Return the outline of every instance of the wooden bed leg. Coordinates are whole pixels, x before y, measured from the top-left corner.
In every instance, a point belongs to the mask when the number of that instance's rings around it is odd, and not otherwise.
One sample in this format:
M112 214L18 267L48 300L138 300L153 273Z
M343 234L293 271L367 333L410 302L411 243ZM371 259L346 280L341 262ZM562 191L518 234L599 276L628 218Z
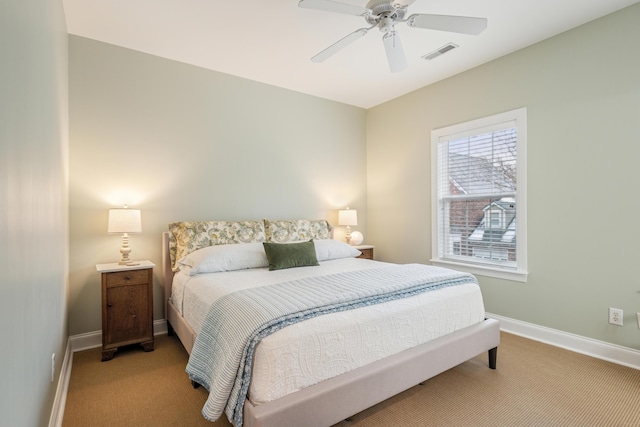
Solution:
M490 369L496 369L497 365L497 347L494 347L488 351L489 365Z

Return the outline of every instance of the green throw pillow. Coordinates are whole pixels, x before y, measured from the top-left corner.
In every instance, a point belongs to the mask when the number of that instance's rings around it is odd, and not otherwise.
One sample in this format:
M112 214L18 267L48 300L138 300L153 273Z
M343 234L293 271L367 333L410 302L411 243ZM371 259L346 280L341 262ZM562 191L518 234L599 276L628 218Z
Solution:
M306 266L315 266L319 265L316 254L314 242L312 240L298 243L283 243L263 242L263 244L269 265L269 270L276 270L283 269Z

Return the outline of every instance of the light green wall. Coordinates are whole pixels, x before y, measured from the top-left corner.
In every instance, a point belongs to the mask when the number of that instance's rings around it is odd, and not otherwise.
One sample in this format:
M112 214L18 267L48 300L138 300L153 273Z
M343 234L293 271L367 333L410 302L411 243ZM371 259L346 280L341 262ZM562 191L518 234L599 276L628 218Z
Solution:
M640 336L634 314L640 311L640 283L638 276L640 198L635 193L640 173L640 3L623 10L476 68L373 108L367 111L368 233L380 259L401 262L428 262L431 256L430 133L433 129L522 107L528 108L528 243L529 281L522 283L479 277L488 312L632 348L640 348ZM608 325L607 318L609 306L624 309L624 327Z
M61 0L9 0L0 7L0 322L2 326L2 349L0 353L0 424L4 426L44 426L48 425L67 341L66 310L67 306L68 230L67 208L68 140L67 40L66 27ZM51 356L56 353L54 381L51 381Z
M635 242L640 236L635 214L640 206L630 190L638 180L640 88L640 28L640 4L624 10L366 111L329 101L77 37L70 36L70 288L69 333L76 334L100 330L100 289L95 264L117 260L120 237L106 234L107 209L125 203L143 210L143 234L131 236L134 258L148 258L160 264L159 234L169 222L183 220L320 217L336 223L335 209L348 205L359 209L360 227L379 259L400 262L428 262L431 255L430 226L430 130L521 107L528 107L529 231L529 279L526 284L480 277L488 312L633 348L640 348L640 334L635 325L635 313L640 310L640 285L635 284ZM625 309L625 327L607 325L608 306ZM164 318L158 270L155 287L155 319Z
M72 335L101 330L100 279L94 264L118 261L121 236L107 234L107 210L125 204L142 210L143 234L130 236L133 259L149 259L157 264L154 292L154 319L164 319L160 282L160 236L170 222L190 220L230 220L251 219L324 218L335 224L338 209L348 205L360 209L358 230L366 231L366 112L362 109L219 73L75 36L70 36L70 289L69 331Z

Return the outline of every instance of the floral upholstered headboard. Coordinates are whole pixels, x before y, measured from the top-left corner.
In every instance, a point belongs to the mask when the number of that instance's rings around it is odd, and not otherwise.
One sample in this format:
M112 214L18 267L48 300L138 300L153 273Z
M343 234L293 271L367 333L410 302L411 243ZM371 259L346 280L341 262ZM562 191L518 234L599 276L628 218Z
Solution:
M265 219L264 221L267 241L282 243L301 241L307 241L313 239L327 239L331 238L332 226L325 220L269 220Z
M316 239L329 239L333 237L333 227L325 220L264 220L230 221L201 221L179 222L169 224L169 249L172 271L177 271L176 262L196 250L210 246L242 243L277 242L281 243L301 241Z

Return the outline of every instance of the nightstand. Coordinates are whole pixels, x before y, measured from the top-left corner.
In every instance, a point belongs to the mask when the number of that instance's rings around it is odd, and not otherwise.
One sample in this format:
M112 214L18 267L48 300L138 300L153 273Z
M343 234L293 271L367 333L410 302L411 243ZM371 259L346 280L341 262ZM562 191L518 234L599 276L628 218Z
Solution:
M120 346L140 343L145 351L154 351L153 316L153 269L156 265L149 261L136 261L131 265L120 265L116 263L104 264L99 264L95 267L102 277L102 361L111 360Z
M354 247L362 252L362 254L356 258L369 259L374 260L374 247L376 246L370 245L357 245L359 246L354 246Z

